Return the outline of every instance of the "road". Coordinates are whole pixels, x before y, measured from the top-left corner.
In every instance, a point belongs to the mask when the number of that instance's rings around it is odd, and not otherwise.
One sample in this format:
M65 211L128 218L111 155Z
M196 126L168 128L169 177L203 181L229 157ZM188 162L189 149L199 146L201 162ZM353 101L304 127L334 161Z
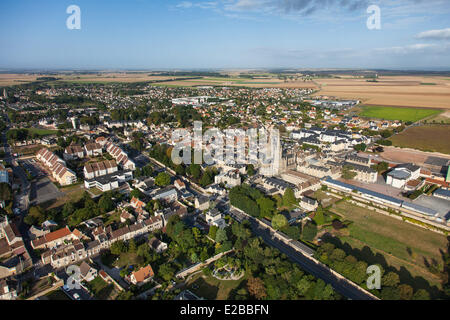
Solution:
M262 226L255 218L238 214L236 210L231 210L230 215L235 219L240 222L247 220L250 222L251 228L254 234L262 238L266 244L276 248L289 257L293 261L298 264L301 268L316 277L321 279L326 283L331 284L332 286L337 292L346 297L353 300L374 300L374 298L361 289L345 279L340 278L331 272L329 268L321 264L317 263L313 260L307 257L289 245L275 237L275 233L270 228Z

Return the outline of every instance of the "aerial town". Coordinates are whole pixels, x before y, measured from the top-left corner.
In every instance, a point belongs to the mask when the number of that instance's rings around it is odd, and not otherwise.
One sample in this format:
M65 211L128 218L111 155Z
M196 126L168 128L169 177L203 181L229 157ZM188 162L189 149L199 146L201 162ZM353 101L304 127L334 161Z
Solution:
M381 299L394 300L447 299L449 293L447 236L450 229L450 156L423 151L422 157L406 155L392 146L392 138L420 126L424 120L407 120L365 116L363 102L321 94L314 88L283 88L205 85L192 87L155 85L151 83L78 83L58 82L56 76L42 76L39 81L2 88L0 102L2 137L0 176L0 299L11 300L227 300L303 300ZM232 154L232 161L174 163L171 153L180 141L173 138L173 130L182 129L193 132L195 121L201 121L203 129L233 130L236 138L251 129L278 129L279 145L269 164L237 160L240 146L227 144L222 150ZM380 288L368 287L366 270L372 264L383 269ZM199 149L206 150L208 143L204 138ZM242 146L248 150L249 140L244 137ZM185 147L190 151L195 146L189 142Z

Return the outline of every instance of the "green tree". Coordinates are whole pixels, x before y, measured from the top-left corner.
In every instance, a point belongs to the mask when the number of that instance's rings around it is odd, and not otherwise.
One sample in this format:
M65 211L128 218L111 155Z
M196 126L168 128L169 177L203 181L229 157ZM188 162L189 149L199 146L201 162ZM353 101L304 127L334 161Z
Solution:
M311 222L307 222L303 228L302 234L302 238L307 241L312 241L315 237L317 234L317 227L315 223Z
M215 241L219 243L223 243L223 242L228 240L228 238L225 230L220 228L219 228L216 233Z
M382 284L383 286L392 287L397 287L400 282L399 276L397 273L393 272L389 272L382 277Z
M274 201L268 198L264 197L262 198L260 198L256 201L259 207L260 211L260 216L263 218L268 217L266 218L271 218L273 213L275 210L275 205Z
M137 248L136 247L136 243L134 239L133 238L129 240L128 245L128 251L132 253L136 253Z
M428 292L427 291L423 289L418 289L414 294L412 298L414 300L430 300L430 296Z
M285 216L281 214L276 214L272 219L272 226L274 229L279 230L287 226L288 222Z
M405 300L411 300L413 297L413 288L410 286L406 284L402 284L398 286L398 290L400 297L400 299Z
M9 184L7 183L0 183L0 200L9 201L13 200L12 199L12 190Z
M142 199L144 196L144 195L140 190L136 189L135 189L130 192L130 197L134 197L138 199Z
M114 210L115 206L115 204L110 195L109 194L105 194L103 195L102 195L98 203L98 206L101 212L102 213L106 213L111 211Z
M357 152L358 151L364 152L366 150L367 146L366 144L362 143L360 144L358 144L354 146L354 148Z
M168 281L172 279L175 273L175 269L168 264L162 264L158 271L158 275L163 279L166 281Z
M287 207L291 207L293 205L297 203L294 192L291 188L287 187L283 195L283 205Z
M208 235L210 238L215 240L216 239L216 235L218 230L218 227L216 226L210 226L209 229Z
M354 169L353 166L346 164L348 165L344 165L341 171L342 178L347 179L345 180L350 180L354 178L357 174L356 172L352 171Z
M155 184L161 187L164 187L170 184L171 180L170 176L168 173L164 172L160 172L157 176L155 180Z
M113 243L110 248L111 253L115 255L119 255L127 251L127 247L124 242L125 241L120 240Z
M253 164L249 164L248 166L247 164L247 173L250 177L251 176L255 175L256 172Z

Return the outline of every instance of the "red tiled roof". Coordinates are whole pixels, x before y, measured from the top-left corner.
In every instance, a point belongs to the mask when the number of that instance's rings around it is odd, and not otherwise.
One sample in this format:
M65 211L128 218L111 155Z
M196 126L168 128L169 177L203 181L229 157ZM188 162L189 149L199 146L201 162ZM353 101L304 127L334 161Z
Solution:
M139 270L135 272L133 272L133 274L136 280L137 283L142 282L147 279L154 276L154 273L151 266L149 265L145 267L144 267Z
M64 237L68 236L72 233L68 227L66 225L66 227L44 235L45 238L47 242L50 242Z

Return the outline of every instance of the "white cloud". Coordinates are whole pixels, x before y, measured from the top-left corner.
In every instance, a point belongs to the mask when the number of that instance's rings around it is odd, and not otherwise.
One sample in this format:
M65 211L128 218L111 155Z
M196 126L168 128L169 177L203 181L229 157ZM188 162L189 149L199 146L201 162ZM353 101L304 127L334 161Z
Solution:
M445 28L447 29L433 30L425 31L420 33L415 37L419 39L439 40L450 40L450 28Z
M193 3L188 1L184 1L182 2L177 5L176 6L176 7L181 8L186 8L184 9L191 8L193 5Z

